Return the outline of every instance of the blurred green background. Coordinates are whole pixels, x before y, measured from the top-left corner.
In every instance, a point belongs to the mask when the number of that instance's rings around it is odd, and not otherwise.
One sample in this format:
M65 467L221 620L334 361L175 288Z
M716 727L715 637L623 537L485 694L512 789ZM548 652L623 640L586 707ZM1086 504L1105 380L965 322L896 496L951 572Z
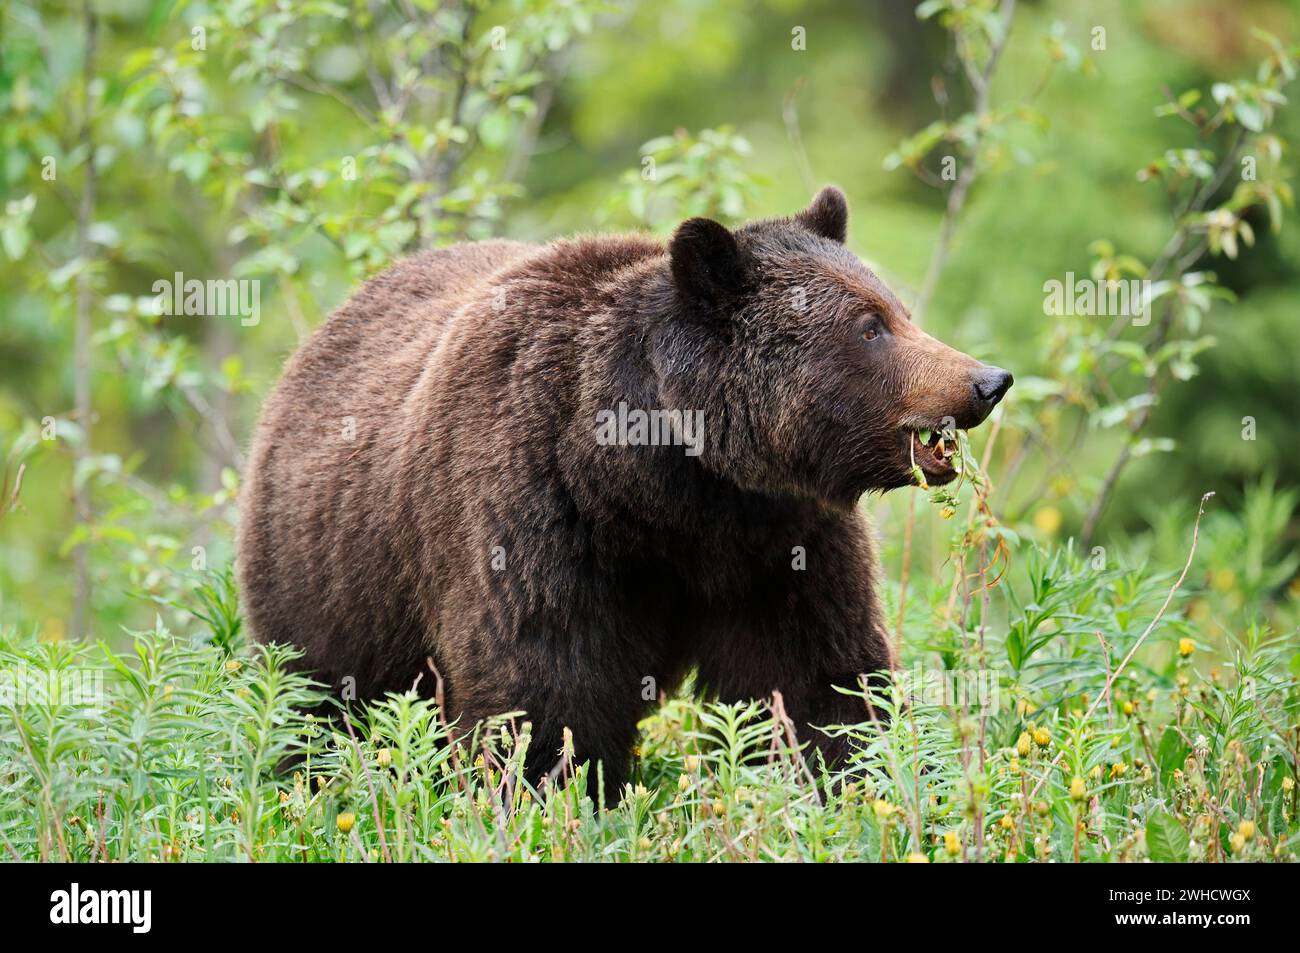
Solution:
M230 561L239 468L256 410L290 351L362 278L421 246L495 234L537 241L581 231L647 227L665 235L687 214L708 213L730 221L797 211L823 183L840 184L851 201L849 244L911 303L922 292L954 183L940 178L945 154L977 167L922 322L949 343L1014 370L1018 380L989 460L992 512L1019 539L1056 545L1078 536L1124 443L1132 446L1088 545L1178 569L1200 494L1217 491L1196 569L1192 617L1211 638L1235 633L1257 612L1284 628L1294 626L1300 393L1300 228L1288 218L1286 181L1300 116L1245 85L1223 95L1233 116L1219 127L1214 83L1256 82L1261 64L1296 38L1300 8L1286 1L1019 2L980 115L966 63L987 63L1001 13L996 3L783 0L702 2L194 3L128 0L83 4L8 1L0 25L0 448L5 453L4 514L0 519L0 625L56 638L77 632L110 639L183 601L193 579ZM1239 127L1285 217L1275 232L1263 201L1240 212L1255 240L1234 258L1208 251L1185 264L1234 294L1174 320L1169 339L1189 345L1154 369L1159 398L1147 420L1141 402L1159 346L1148 327L1123 331L1136 350L1102 352L1106 318L1065 319L1043 313L1044 281L1089 273L1113 250L1150 265L1179 224L1175 209L1192 188L1162 167L1144 181L1137 173L1175 150L1210 149L1210 165L1228 154ZM235 317L161 317L148 313L153 282L179 272L198 278L246 277L261 281L261 321L246 327ZM915 499L912 591L947 593L954 522ZM875 514L889 585L900 579L910 490L863 502ZM1156 109L1193 87L1203 91L1188 120ZM90 604L77 622L78 552L84 554ZM1236 165L1205 208L1231 205ZM79 312L91 368L80 376L75 361ZM937 142L899 145L945 119ZM89 422L77 413L78 376L88 387ZM924 598L908 615L922 635L929 618ZM86 169L93 168L94 201L85 213ZM86 72L87 27L96 39ZM76 486L90 510L78 519Z

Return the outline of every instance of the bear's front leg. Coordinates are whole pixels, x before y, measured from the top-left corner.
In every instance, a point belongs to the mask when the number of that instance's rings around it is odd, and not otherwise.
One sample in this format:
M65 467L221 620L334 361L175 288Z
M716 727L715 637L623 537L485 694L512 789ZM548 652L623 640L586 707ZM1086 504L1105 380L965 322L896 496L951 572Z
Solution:
M645 707L636 692L637 680L612 671L596 671L583 664L567 670L538 664L527 677L516 677L517 671L503 665L492 678L489 691L480 687L471 698L456 699L461 738L472 738L472 728L491 716L510 711L522 711L519 721L531 724L529 744L523 777L536 788L548 781L562 785L565 774L589 761L588 794L597 801L603 776L604 803L616 804L628 780L638 721ZM458 680L451 679L453 694ZM583 674L574 678L575 670Z
M583 707L564 710L538 708L525 767L525 777L535 788L548 780L556 784L562 783L566 764L565 745L572 744L567 763L572 768L588 763L587 793L595 803L603 803L611 806L619 801L630 774L630 764L636 736L636 719L624 717L615 702L609 701L604 715Z
M801 540L791 536L762 565L750 588L714 610L698 635L696 657L699 679L706 693L722 701L766 700L777 690L802 742L810 743L809 760L819 751L830 768L841 765L850 753L849 738L833 738L813 726L862 723L884 716L871 709L861 695L864 676L873 688L882 687L895 664L875 589L872 551L864 518L857 512L818 528ZM836 687L852 690L857 695L843 694Z
M518 720L532 724L524 774L529 784L562 783L564 773L589 761L588 792L596 801L601 788L597 771L603 776L604 803L616 804L629 777L639 720L657 703L659 691L672 689L660 646L663 625L647 625L648 612L632 615L636 626L607 613L588 614L570 611L560 619L547 612L526 616L499 614L443 630L442 639L448 704L466 737L476 723L505 712L524 712ZM604 593L587 604L603 609L619 595ZM458 618L472 619L468 610Z

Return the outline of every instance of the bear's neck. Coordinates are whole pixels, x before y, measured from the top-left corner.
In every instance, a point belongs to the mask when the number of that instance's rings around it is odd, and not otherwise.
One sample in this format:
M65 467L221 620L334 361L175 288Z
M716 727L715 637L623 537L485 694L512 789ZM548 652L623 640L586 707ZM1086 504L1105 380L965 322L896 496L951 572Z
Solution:
M572 451L559 456L566 480L579 508L636 544L669 555L676 551L707 552L712 547L780 548L829 515L827 505L796 492L778 493L747 489L721 474L705 454L726 454L738 441L727 432L744 424L730 419L725 390L714 386L725 378L726 342L695 316L683 318L664 256L619 275L619 292L608 299L609 307L586 322L577 345L583 357L568 444Z

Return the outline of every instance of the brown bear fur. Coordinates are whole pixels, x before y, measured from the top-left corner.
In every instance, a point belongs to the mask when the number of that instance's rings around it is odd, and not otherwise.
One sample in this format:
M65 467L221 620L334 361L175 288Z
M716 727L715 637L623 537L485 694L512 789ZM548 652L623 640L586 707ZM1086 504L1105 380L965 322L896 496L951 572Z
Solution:
M725 700L764 699L778 689L802 735L836 763L844 746L807 726L862 721L864 702L835 691L894 664L876 589L871 528L856 502L862 493L910 484L914 429L978 424L1010 383L1010 376L944 346L916 328L895 295L844 246L847 211L841 192L825 188L804 213L731 230L705 219L685 221L668 244L643 236L587 237L536 246L503 240L459 245L406 259L364 285L294 355L261 414L243 494L238 563L247 615L256 639L294 644L305 653L301 664L336 689L350 683L360 698L430 686L427 658L445 680L445 709L465 728L492 714L523 710L534 725L528 772L537 779L557 762L565 726L572 730L578 760L601 761L608 792L624 782L639 720L692 669L707 695ZM682 446L600 445L596 415L619 407L703 411L703 452L691 456ZM946 464L923 458L931 483L952 478Z

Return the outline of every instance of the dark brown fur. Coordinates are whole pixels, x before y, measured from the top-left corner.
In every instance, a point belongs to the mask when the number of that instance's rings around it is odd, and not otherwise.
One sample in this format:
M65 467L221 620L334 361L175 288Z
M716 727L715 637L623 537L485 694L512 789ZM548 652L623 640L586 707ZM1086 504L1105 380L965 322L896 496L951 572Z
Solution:
M844 750L807 726L863 719L863 703L833 690L893 665L876 591L870 529L856 502L861 493L908 484L909 429L938 425L945 416L973 427L996 401L979 381L993 371L921 333L894 295L843 246L847 213L841 193L828 188L800 215L730 230L699 218L682 224L669 246L647 237L592 237L532 245L501 241L459 245L403 261L362 287L294 356L262 412L243 496L239 561L245 607L256 639L294 644L305 652L303 665L336 688L352 678L360 698L411 688L431 657L445 680L447 713L465 726L499 712L525 710L535 726L528 770L536 778L556 762L565 725L572 729L578 758L603 761L607 790L619 790L649 694L671 692L691 668L708 694L726 700L764 698L779 689L796 724L834 762ZM703 410L704 450L692 457L679 446L600 446L595 439L597 414L624 403L630 408Z

